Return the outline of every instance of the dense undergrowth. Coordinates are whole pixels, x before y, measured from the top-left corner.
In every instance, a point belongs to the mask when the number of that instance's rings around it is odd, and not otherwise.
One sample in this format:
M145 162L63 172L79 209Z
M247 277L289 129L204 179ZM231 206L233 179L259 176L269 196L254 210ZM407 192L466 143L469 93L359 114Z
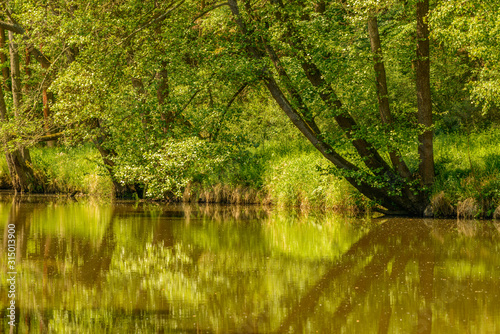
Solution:
M372 208L377 204L369 201L344 180L327 172L328 162L307 142L298 138L294 140L281 141L273 140L259 146L241 150L236 149L217 161L203 155L192 157L194 162L171 180L159 178L151 181L153 177L142 179L157 187L166 182L173 182L180 179L175 192L164 191L164 197L158 192L145 192L146 198L177 201L246 204L271 204L279 206L293 206L303 208L318 208L331 209L356 215ZM485 131L467 134L439 134L435 140L436 181L431 193L432 214L437 217L454 216L473 218L500 216L500 153L498 149L500 141L500 128L493 127ZM31 152L34 171L40 185L36 192L57 193L78 193L109 197L114 196L111 179L96 150L89 146L69 148L60 146L54 148L42 147L32 148ZM8 188L8 174L5 160L1 161L0 179L4 188ZM159 171L150 171L149 176L155 175Z

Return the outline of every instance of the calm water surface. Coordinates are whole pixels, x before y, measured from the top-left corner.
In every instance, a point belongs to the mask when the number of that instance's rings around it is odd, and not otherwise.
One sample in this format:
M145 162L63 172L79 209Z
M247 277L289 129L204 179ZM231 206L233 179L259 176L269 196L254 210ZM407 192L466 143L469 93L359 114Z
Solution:
M0 312L1 318L0 333L10 333L6 313L10 300L7 296L7 224L15 224L17 245L16 326L12 333L418 333L500 333L500 223L489 221L455 221L408 219L348 219L326 213L296 214L284 211L265 211L259 208L239 207L137 204L131 203L99 204L89 200L67 201L51 197L26 197L22 199L0 195L0 222L2 245L0 252L1 281Z

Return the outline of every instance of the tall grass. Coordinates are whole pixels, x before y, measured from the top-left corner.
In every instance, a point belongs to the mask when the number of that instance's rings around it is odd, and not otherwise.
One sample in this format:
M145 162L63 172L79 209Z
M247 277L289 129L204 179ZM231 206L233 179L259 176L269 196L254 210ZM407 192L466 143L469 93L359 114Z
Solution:
M280 206L297 206L302 208L319 207L344 211L356 211L365 204L361 195L349 184L344 180L327 173L323 171L329 163L317 152L291 152L288 154L276 157L269 161L264 178L265 189L267 190L272 202Z
M439 135L435 140L435 152L436 180L433 190L434 199L438 197L443 198L451 205L456 213L461 215L460 208L471 210L466 216L483 216L488 217L492 216L495 210L500 204L500 128L492 127L486 131L467 133Z
M325 171L329 164L327 160L309 143L301 138L285 142L275 141L269 142L258 149L256 153L261 155L264 165L262 179L262 183L269 202L281 207L294 206L304 209L311 208L318 208L333 209L344 212L355 213L365 209L369 202L346 181Z
M0 155L0 189L6 189L11 188L11 183L6 158L4 154Z

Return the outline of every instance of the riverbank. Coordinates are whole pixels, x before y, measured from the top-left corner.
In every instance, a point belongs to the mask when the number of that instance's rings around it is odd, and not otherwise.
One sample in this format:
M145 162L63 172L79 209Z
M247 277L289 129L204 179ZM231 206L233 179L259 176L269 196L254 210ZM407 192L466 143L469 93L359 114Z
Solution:
M215 168L206 168L207 163L202 160L203 169L194 165L182 175L184 184L177 193L167 192L163 196L153 195L145 191L143 196L147 199L192 202L240 204L263 204L283 207L318 208L337 211L353 215L373 209L377 204L366 199L347 182L329 172L327 161L306 142L298 138L287 142L272 141L248 150L241 150ZM500 140L500 129L492 128L487 131L468 134L439 134L435 140L436 182L431 192L431 204L426 213L436 217L486 218L500 217L500 155L497 151ZM90 146L74 147L35 147L31 149L32 163L39 186L33 192L50 193L86 194L101 197L113 197L113 184L107 170L102 162L98 151ZM9 188L9 179L6 163L3 159L0 165L0 184L2 188ZM412 171L418 169L418 156L406 155L405 159ZM139 194L130 194L130 198L139 198Z

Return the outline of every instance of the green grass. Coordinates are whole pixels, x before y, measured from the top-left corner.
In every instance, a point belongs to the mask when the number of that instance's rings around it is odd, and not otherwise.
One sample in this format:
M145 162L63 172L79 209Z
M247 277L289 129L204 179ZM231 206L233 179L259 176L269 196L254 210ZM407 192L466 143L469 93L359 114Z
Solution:
M325 171L330 165L326 159L301 137L291 140L273 140L247 150L242 151L226 163L202 175L193 174L193 180L184 193L184 200L195 201L239 203L269 203L284 207L316 208L335 209L339 211L358 212L372 205L346 181ZM500 204L500 127L491 127L488 131L456 134L440 134L435 137L435 156L436 178L431 195L439 205L448 205L449 209L447 214L455 214L462 203L473 203L478 207L473 216L491 217ZM99 152L90 146L78 147L32 148L31 153L35 174L39 181L39 192L54 193L65 193L78 192L105 197L112 196L112 183L107 171L102 164ZM8 170L4 157L0 162L0 187L8 187Z
M476 217L491 217L500 204L500 127L492 127L487 130L470 133L441 134L435 137L435 156L436 178L435 184L431 191L431 197L444 196L451 207L451 214L455 215L461 204L466 203L466 199L473 199L477 206ZM306 206L332 208L362 208L372 205L345 181L330 174L326 174L320 171L329 165L327 161L305 141L284 143L281 147L279 142L270 143L266 149L260 152L265 158L266 163L262 182L273 203L282 206Z
M478 215L489 217L500 204L500 128L493 127L485 131L467 134L449 134L437 136L435 140L435 154L436 180L433 190L434 195L444 192L449 201L455 206L469 198L474 199L480 208Z
M287 154L274 157L268 162L268 166L264 175L264 184L272 202L280 206L318 207L333 208L344 211L345 210L349 211L362 204L362 196L356 192L354 188L344 180L325 172L324 169L328 167L328 162L318 152L291 152Z
M255 153L261 156L263 174L260 176L263 189L267 195L267 200L273 204L283 207L294 206L304 209L311 208L317 208L334 209L338 211L354 213L364 209L368 203L348 182L327 172L329 163L312 145L302 138L284 141L272 141L260 146Z
M43 193L67 193L80 192L86 194L96 195L100 197L109 197L112 193L112 183L108 173L102 164L100 156L98 151L89 146L75 147L64 147L60 146L51 148L47 147L35 147L30 149L33 170L38 183L36 192ZM8 169L4 154L0 159L0 187L5 188L10 188L10 183Z
M41 181L41 185L43 192L50 193L63 193L78 192L102 196L109 196L112 192L112 184L108 173L102 164L99 152L93 148L87 146L66 148L61 146L52 148L45 147L41 148L34 148L30 151L32 159L35 176Z
M10 180L9 172L6 159L4 154L2 154L0 158L0 189L7 189L11 187Z

